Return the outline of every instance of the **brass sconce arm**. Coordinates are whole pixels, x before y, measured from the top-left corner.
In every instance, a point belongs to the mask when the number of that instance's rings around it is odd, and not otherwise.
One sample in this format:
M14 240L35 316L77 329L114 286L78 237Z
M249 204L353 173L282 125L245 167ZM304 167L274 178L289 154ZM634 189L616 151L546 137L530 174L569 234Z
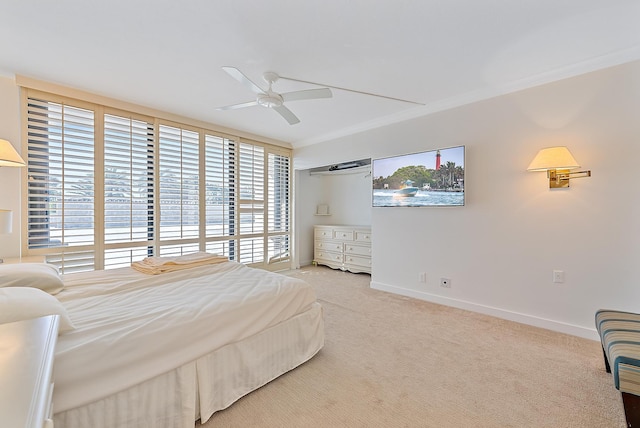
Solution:
M566 188L570 186L570 179L577 178L591 177L591 170L583 171L579 171L571 172L568 170L548 170L547 173L549 180L549 184L550 188Z

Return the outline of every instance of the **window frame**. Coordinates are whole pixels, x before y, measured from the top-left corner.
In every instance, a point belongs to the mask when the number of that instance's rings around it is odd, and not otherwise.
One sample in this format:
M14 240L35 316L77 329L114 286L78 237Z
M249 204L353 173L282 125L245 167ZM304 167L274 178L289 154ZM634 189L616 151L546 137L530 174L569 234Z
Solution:
M36 98L47 101L92 110L94 114L94 176L95 180L94 195L95 216L93 226L95 244L75 247L71 250L60 247L44 248L30 248L28 239L29 207L28 168L24 169L22 180L23 207L22 254L26 256L44 256L50 261L67 268L62 271L68 273L73 271L72 253L93 253L94 269L104 269L106 252L119 249L148 248L153 255L162 256L163 248L173 245L190 246L203 251L219 242L224 246L226 241L236 249L233 259L240 261L243 255L238 252L244 239L262 239L262 255L259 262L248 265L269 270L279 270L290 269L294 261L292 253L293 231L292 224L293 162L291 149L220 131L201 123L196 126L186 121L166 119L164 114L150 115L148 109L140 108L141 112L112 106L22 86L21 91L21 103L23 135L22 151L25 156L29 150L27 106L29 98ZM105 115L109 115L143 121L153 124L153 167L154 229L149 239L109 242L105 235L105 120ZM196 132L198 136L198 208L199 216L197 237L161 240L161 213L159 176L160 172L160 129L162 125ZM232 203L234 214L233 223L227 235L207 236L206 197L206 135L231 141L235 146L233 157L235 188ZM263 227L260 233L243 233L240 226L241 201L240 196L240 145L259 147L263 152L262 169L262 184L263 202L262 207ZM269 159L273 155L282 156L288 159L288 186L286 190L288 218L285 231L270 231ZM288 244L288 256L284 258L270 257L269 238L282 235ZM70 256L65 260L65 253Z

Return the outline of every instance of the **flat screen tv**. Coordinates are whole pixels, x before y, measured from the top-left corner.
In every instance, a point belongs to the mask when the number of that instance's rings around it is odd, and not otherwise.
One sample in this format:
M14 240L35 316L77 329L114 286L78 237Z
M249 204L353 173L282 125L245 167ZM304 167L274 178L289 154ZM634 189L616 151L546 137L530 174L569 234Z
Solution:
M463 206L465 201L465 171L464 167L465 153L465 146L460 146L372 160L373 207L413 207L436 206Z

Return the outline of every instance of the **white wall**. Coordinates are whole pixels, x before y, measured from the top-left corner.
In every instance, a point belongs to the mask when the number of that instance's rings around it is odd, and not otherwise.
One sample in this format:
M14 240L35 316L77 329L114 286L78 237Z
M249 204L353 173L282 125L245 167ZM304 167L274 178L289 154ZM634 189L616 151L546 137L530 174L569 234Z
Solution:
M313 257L313 226L321 218L314 215L316 211L316 204L325 202L319 195L323 193L322 190L321 181L311 179L307 170L295 170L294 174L294 217L293 221L295 233L294 234L294 256L293 267L296 268L310 264Z
M372 287L477 311L595 339L593 316L598 307L640 311L640 200L637 188L637 167L640 154L640 62L634 62L512 94L296 150L294 163L323 165L347 158L381 157L457 145L466 145L466 207L374 208L372 212L373 260ZM584 168L592 169L593 177L572 180L570 189L549 190L545 173L526 173L526 168L539 149L554 145L567 145ZM565 270L566 279L564 284L552 284L553 269ZM448 289L439 286L440 277L450 277L452 286ZM418 272L427 272L427 284L418 282ZM305 193L302 180L295 194ZM313 246L301 238L300 245Z
M13 232L9 235L0 235L0 258L15 257L20 256L20 229L21 207L20 201L22 168L0 167L0 209L8 209L13 211ZM0 138L10 141L19 153L21 153L20 138L19 99L19 91L13 79L0 76Z
M370 226L372 210L371 205L371 178L369 172L362 171L346 174L310 175L308 170L297 170L295 184L295 200L296 208L295 212L297 247L296 252L297 260L296 267L309 265L313 258L313 226L317 224L358 225ZM328 204L331 216L315 216L317 204Z

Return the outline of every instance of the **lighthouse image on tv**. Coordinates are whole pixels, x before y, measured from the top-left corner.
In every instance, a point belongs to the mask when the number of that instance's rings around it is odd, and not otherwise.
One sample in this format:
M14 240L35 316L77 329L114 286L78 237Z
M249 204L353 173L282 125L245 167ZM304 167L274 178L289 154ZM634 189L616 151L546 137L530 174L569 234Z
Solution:
M465 172L464 166L465 154L465 146L459 146L372 160L373 207L408 207L435 206L464 206Z

